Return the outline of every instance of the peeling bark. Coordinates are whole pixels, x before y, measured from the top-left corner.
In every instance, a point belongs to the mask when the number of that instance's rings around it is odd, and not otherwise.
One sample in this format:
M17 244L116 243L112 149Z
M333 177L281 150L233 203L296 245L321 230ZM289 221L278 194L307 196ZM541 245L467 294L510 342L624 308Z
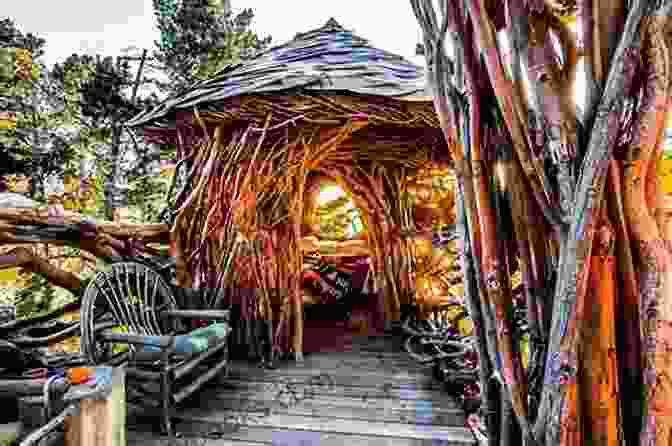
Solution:
M493 213L492 185L481 176L491 177L496 163L509 163L505 177L507 192L526 198L511 198L513 229L528 305L528 317L539 352L544 378L536 380L534 366L527 373L529 410L515 393L500 405L491 394L485 394L487 408L500 406L500 417L512 406L529 444L562 445L635 443L640 430L641 374L639 316L649 341L660 341L649 356L647 386L660 394L648 394L650 432L641 438L651 439L668 408L660 403L672 399L671 368L661 354L668 327L651 325L672 308L663 297L669 295L670 256L654 226L662 224L663 214L653 214L662 197L654 170L661 153L661 114L672 79L665 32L660 25L654 33L652 24L669 23L670 1L664 1L657 19L649 17L657 5L641 0L586 0L579 3L584 34L583 56L587 65L587 106L580 126L573 91L579 54L576 38L556 15L558 2L507 0L506 31L512 41L512 80L506 69L507 61L495 33L503 29L501 11L485 0L468 3L461 12L461 3L442 3L443 26L440 30L430 1L411 0L427 41L432 41L437 55L428 61L435 83L441 80L438 48L447 28L453 33L467 80L468 107L455 108L450 119L469 123L443 132L464 145L465 157L455 157L465 208L466 231L477 259L469 273L476 273L481 314L473 301L470 305L483 322L484 347L479 355L509 382L513 352L505 343L506 317L497 305L505 303L498 292L485 284L498 283L506 272L498 231L492 228L509 224ZM637 150L626 149L637 166L623 172L614 157L630 139L623 111L638 88L639 78L645 67L655 67L667 77L657 88L661 97L657 111L635 110ZM496 430L491 423L498 415L488 416L488 430L493 445L514 441L511 430L503 420ZM513 146L512 160L489 156L493 147L500 147L509 139ZM489 117L496 116L494 127L504 130L504 139L492 145ZM654 445L665 444L672 429L659 427ZM655 46L657 53L642 65L638 57ZM633 256L634 245L643 239L647 244ZM636 269L651 273L637 280ZM535 401L537 389L541 394L538 410ZM435 93L439 95L451 87L441 86ZM524 91L523 78L527 77L529 92ZM551 39L557 39L561 49L556 49ZM656 315L646 313L649 307L656 309ZM649 266L637 264L649 258ZM657 383L653 371L661 371Z
M667 346L672 340L672 305L669 298L672 294L672 252L667 245L654 217L654 209L649 207L655 193L655 186L652 193L647 177L655 169L663 140L666 114L670 103L670 86L672 79L669 44L666 37L668 17L651 16L643 23L644 56L647 68L638 118L634 124L635 136L627 151L627 159L624 170L625 178L624 202L628 224L636 244L641 263L641 272L643 277L640 316L642 320L644 353L644 377L645 399L643 428L640 440L642 445L668 445L672 438L672 382L669 378L672 374L672 354Z

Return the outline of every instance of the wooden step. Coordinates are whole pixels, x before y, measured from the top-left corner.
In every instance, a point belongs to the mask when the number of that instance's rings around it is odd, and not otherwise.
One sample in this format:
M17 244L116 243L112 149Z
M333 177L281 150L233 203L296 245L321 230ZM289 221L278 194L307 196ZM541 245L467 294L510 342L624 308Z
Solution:
M161 436L156 433L140 431L129 430L127 434L127 446L224 446L225 444L233 446L265 446L269 443L260 442L249 440L231 440L211 439L199 437L169 438Z
M476 445L473 435L466 427L452 427L352 420L346 420L327 417L310 417L298 415L276 414L260 417L248 417L228 418L224 413L208 412L197 413L191 411L183 414L177 414L180 421L188 424L193 428L204 422L216 425L215 431L219 432L223 439L234 439L273 442L273 444L283 444L279 437L281 432L291 432L286 435L287 441L298 440L302 435L307 442L302 444L323 445L319 438L315 438L315 443L309 440L312 432L319 432L318 436L339 436L346 441L339 444L352 444L347 438L352 436L371 437L382 440L381 444L389 444L389 440L395 438L430 441L434 444L461 445ZM253 435L250 435L250 428L256 428ZM260 435L263 431L271 431L264 436ZM298 441L284 444L301 444Z
M230 368L228 376L218 379L220 384L225 384L227 380L258 380L263 381L292 380L308 382L323 382L335 385L378 386L389 383L399 386L415 384L421 385L425 388L439 391L443 388L442 384L433 378L430 370L409 371L403 368L382 367L377 370L373 367L355 366L335 363L329 364L322 361L321 366L310 366L273 370L265 370L254 366L242 367L237 365Z
M228 379L216 388L222 391L249 392L257 393L262 392L273 392L277 393L290 391L298 394L339 395L351 397L358 397L364 400L368 398L391 398L409 400L430 398L434 395L442 393L433 387L415 383L408 383L404 385L396 385L384 382L377 386L346 385L334 385L317 382L301 382L297 380L281 382L277 380L259 378L242 380ZM208 392L211 397L215 397L217 393Z
M430 404L433 410L451 413L462 413L462 411L450 395L432 392L423 394L430 397L422 399L417 398L411 399L387 398L371 398L361 395L351 396L327 394L306 394L301 401L313 401L318 404L333 405L345 407L359 406L365 408L372 408L380 405L390 410L416 410ZM241 392L233 390L219 390L215 395L209 394L203 394L200 401L194 400L187 407L202 407L197 404L212 401L212 405L227 405L229 401L236 401L230 404L248 404L252 406L260 404L271 404L274 398L278 395L277 392Z
M461 438L457 438L450 441L429 440L405 438L383 437L329 433L315 431L302 431L241 426L233 432L222 433L219 425L210 423L188 424L189 430L178 430L183 433L183 438L174 440L159 436L155 433L128 431L128 446L164 446L169 443L178 446L189 446L193 445L204 446L322 446L467 446L476 446L476 441L465 441ZM205 438L209 434L220 438ZM184 426L178 425L178 429Z
M252 395L246 398L233 392L227 396L219 394L215 400L210 399L208 407L213 407L230 417L245 413L260 416L272 413L279 414L331 417L342 419L369 420L380 422L396 422L414 424L428 424L452 426L465 424L464 413L449 401L415 400L369 400L363 401L358 398L324 396L320 395L297 401L277 399L271 399L264 395ZM195 408L208 406L194 405ZM186 412L192 409L181 409Z

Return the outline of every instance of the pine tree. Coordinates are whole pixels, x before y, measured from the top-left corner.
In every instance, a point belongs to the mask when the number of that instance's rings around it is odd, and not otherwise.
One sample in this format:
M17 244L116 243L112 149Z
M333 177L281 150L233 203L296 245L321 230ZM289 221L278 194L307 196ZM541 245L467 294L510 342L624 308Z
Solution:
M170 79L170 84L163 84L163 89L172 93L180 92L196 81L210 77L230 63L234 63L263 49L270 43L270 37L261 38L250 29L254 15L251 9L245 9L233 17L227 2L221 4L217 1L209 0L183 0L179 3L175 0L153 0L157 24L161 34L160 42L155 42L157 49L154 56L163 66Z

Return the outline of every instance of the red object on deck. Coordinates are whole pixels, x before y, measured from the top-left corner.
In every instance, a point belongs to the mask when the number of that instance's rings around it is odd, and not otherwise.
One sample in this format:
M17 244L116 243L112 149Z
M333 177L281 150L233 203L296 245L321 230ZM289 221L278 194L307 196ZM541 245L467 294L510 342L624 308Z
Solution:
M89 367L75 367L77 368L72 368L67 371L67 377L71 384L76 385L84 383L89 381L94 375L94 370Z

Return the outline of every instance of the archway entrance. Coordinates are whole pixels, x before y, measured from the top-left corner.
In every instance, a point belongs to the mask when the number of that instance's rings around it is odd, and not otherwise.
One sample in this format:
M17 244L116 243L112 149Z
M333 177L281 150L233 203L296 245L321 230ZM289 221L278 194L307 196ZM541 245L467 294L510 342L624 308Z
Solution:
M357 199L343 186L323 175L314 174L309 181L304 213L302 291L305 314L305 324L304 349L305 353L342 349L351 340L353 335L373 335L377 333L376 327L382 315L371 289L367 286L371 265L364 214L365 210L357 206Z
M326 180L320 184L319 192L316 199L316 205L315 216L317 223L318 238L323 240L340 241L351 240L360 237L364 229L362 221L361 210L355 206L354 202L350 194L337 184Z

